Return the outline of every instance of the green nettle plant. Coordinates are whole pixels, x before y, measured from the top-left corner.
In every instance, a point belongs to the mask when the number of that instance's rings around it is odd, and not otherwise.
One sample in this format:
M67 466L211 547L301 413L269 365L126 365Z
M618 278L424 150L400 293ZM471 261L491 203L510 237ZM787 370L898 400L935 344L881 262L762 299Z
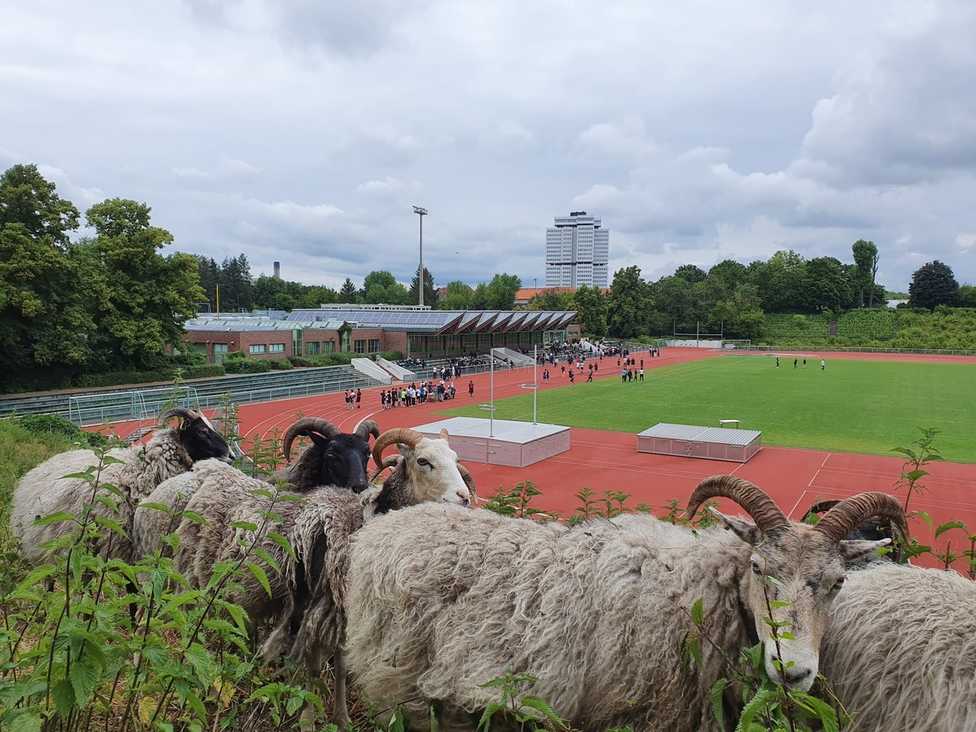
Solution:
M538 697L524 693L539 680L530 674L508 672L482 685L482 688L493 688L498 690L499 700L486 705L478 725L478 731L490 732L493 719L500 718L504 721L502 728L506 729L517 723L519 730L530 732L554 731L552 730L567 731L571 728L552 708L547 702Z
M919 428L921 436L911 443L911 447L896 447L891 450L906 457L898 485L906 489L906 495L903 505L904 512L908 516L910 500L915 492L922 493L923 487L920 481L929 474L925 467L928 463L944 459L940 452L934 445L936 437L940 431L934 428Z
M95 447L96 465L65 477L83 480L90 488L89 498L79 515L57 513L37 519L40 524L69 523L73 528L45 546L50 558L18 579L12 562L0 569L0 729L16 732L114 730L258 730L289 723L299 709L309 704L321 714L322 700L298 684L265 677L252 644L250 623L243 609L231 600L242 575L249 572L270 595L267 570L280 571L276 561L260 544L266 537L291 554L287 539L275 530L281 519L275 505L297 498L271 487L253 492L267 503L258 514L261 523L235 522L243 537L232 558L214 563L212 576L205 587L191 587L170 558L180 542L174 533L164 537L165 548L132 564L112 557L112 544L124 537L119 508L128 498L117 486L103 480L104 470L117 461L105 447ZM205 518L184 510L180 518L201 523ZM154 510L168 511L167 506L151 505Z

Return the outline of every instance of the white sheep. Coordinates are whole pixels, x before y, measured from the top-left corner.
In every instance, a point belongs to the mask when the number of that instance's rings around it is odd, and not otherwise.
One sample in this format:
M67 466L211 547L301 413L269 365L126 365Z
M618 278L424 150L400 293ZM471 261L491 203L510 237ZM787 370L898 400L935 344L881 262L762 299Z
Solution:
M476 714L498 696L482 684L507 672L526 672L539 678L530 692L545 699L575 726L590 731L631 724L634 729L699 730L720 728L710 709L708 689L726 673L725 660L760 638L764 643L767 673L794 689L808 690L817 673L819 648L832 601L844 580L846 563L889 542L843 541L848 531L867 515L886 515L904 524L899 503L884 494L862 493L839 504L814 527L791 522L766 494L745 480L727 475L703 480L689 500L689 517L708 497L727 496L744 508L756 523L714 512L723 526L694 531L639 514L594 521L571 528L438 505L420 505L375 519L353 536L348 569L345 658L354 679L372 701L390 709L399 703L422 726L430 703L451 711ZM696 630L688 610L701 598L706 631L714 644L702 642L702 665L691 669L683 649L688 634ZM764 589L789 605L772 609L774 618L788 624L795 640L781 640L782 678L771 637Z
M821 671L851 717L850 732L880 732L890 730L924 730L928 732L957 732L976 729L976 583L953 572L888 564L850 573L831 610L831 621L822 643Z
M357 495L347 489L326 486L301 494L301 500L281 503L274 508L281 518L278 530L287 537L295 552L293 559L276 543L265 537L259 544L282 566L282 572L269 571L270 597L251 574L240 579L243 589L232 598L243 606L255 624L276 617L277 623L262 649L266 661L288 654L317 671L325 661L335 657L336 675L336 719L348 721L344 691L345 674L339 649L345 624L341 611L348 542L355 531L374 516L425 501L433 501L468 506L473 498L473 481L447 443L446 434L440 439L428 438L413 430L396 428L379 436L372 453L378 465L384 466L382 454L387 447L398 444L401 454L392 473L382 484ZM214 562L240 557L241 546L253 540L253 532L234 528L234 523L262 524L261 512L268 509L268 499L257 494L269 486L234 470L201 463L197 469L204 476L185 509L206 519L205 525L185 518L176 529L180 542L175 564L197 587L208 583Z
M171 410L161 417L161 425L173 417L181 418L179 428L159 428L146 445L110 450L109 455L120 462L106 465L99 478L102 483L112 483L123 495L117 515L127 536L107 535L99 540L98 551L109 554L122 559L131 559L133 545L130 538L133 511L136 505L166 479L188 471L195 461L211 458L229 460L230 450L225 440L213 428L205 416L193 410L179 408ZM38 525L35 519L63 512L77 517L92 500L92 488L84 479L64 477L97 466L98 456L91 450L73 450L53 456L30 471L18 483L13 494L11 510L11 531L18 539L24 555L31 561L40 561L46 554L44 544L76 528L71 520ZM110 515L113 511L96 501L92 509L96 515Z

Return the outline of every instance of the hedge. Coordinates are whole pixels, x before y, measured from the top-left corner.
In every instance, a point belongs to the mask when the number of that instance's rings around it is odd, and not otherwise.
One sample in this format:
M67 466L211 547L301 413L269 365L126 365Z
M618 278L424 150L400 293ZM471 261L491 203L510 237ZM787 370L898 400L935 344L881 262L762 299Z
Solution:
M200 365L184 367L181 371L181 377L185 379L209 378L223 376L226 372L224 366L217 364L212 365Z
M170 381L173 377L173 370L139 371L116 371L81 375L75 379L75 385L82 387L95 387L110 386L122 384L133 384L164 381Z

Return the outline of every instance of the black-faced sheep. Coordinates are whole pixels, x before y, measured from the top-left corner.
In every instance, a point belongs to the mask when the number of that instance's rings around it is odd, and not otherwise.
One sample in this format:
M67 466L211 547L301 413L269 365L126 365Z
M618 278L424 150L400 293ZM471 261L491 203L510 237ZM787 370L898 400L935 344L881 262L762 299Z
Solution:
M848 729L854 732L880 732L890 730L924 730L928 732L953 732L976 729L976 583L954 572L888 564L852 573L834 603L822 647L821 670L852 719Z
M301 453L297 460L286 467L279 476L285 480L293 490L302 492L321 486L347 486L357 493L367 489L367 466L370 453L369 437L379 438L379 428L374 420L362 421L352 434L345 434L325 419L316 417L301 418L290 426L283 438L283 452L286 461L290 461L291 447L298 436L308 436L313 444Z
M726 672L724 660L759 639L764 642L767 673L794 689L808 690L817 673L819 649L833 600L845 579L845 564L889 542L845 541L846 533L868 515L881 514L903 524L901 509L892 497L876 493L860 494L838 504L815 527L791 522L766 494L745 480L720 475L703 481L692 495L687 512L690 517L709 497L726 496L742 506L756 523L714 512L723 526L695 531L638 514L568 526L508 518L486 511L464 511L448 506L421 504L371 521L352 538L346 593L347 641L344 652L350 673L371 700L386 707L400 704L422 724L430 704L474 714L498 698L482 684L507 672L526 672L540 679L529 692L545 699L575 726L590 731L631 724L634 729L703 730L720 728L710 709L709 689ZM712 642L703 644L701 665L691 669L683 649L686 636L695 630L689 610L699 598L704 604L704 626ZM770 637L764 588L788 606L774 605L773 618L787 624L795 639L780 641L782 677Z
M350 434L341 433L338 428L323 418L307 417L298 420L289 427L283 438L284 458L289 461L294 440L300 436L309 436L313 444L303 451L296 461L279 472L275 477L287 483L287 489L303 493L321 486L345 487L359 493L366 484L366 473L370 452L370 436L379 437L379 428L373 420L365 420ZM136 509L133 524L133 538L136 548L136 556L146 556L159 548L163 537L176 529L180 521L180 514L208 474L222 469L220 465L198 464L193 470L162 482Z
M128 536L105 537L97 548L105 554L111 541L111 555L125 560L131 557L133 545L130 539L133 513L136 505L165 480L188 471L196 461L213 458L229 461L230 449L223 437L214 430L204 414L179 407L161 416L161 425L174 417L181 419L178 428L158 428L147 444L112 450L108 454L121 462L105 465L99 481L115 485L125 496L119 507L119 519ZM11 528L27 558L35 562L46 556L42 545L75 528L73 522L57 522L44 525L35 524L36 518L62 512L77 516L92 499L91 485L82 479L63 477L97 466L98 458L92 450L75 450L55 455L26 474L18 483L14 492L11 511ZM112 511L97 501L92 510L102 516Z
M268 571L272 590L270 598L253 576L242 577L243 591L234 597L256 624L277 617L277 623L262 648L265 659L271 661L287 654L317 671L335 655L337 683L337 718L346 719L342 658L337 653L344 628L342 602L349 538L371 517L429 500L469 506L474 483L444 439L431 439L409 429L392 429L378 437L374 446L374 458L383 466L382 451L396 443L402 452L391 475L380 485L356 495L347 489L323 487L301 494L301 500L279 503L274 511L282 517L278 530L291 542L295 557L290 557L277 543L265 538L260 545L280 564L282 572ZM266 490L268 485L234 471L201 462L197 470L206 475L185 508L207 519L204 525L185 518L177 529L180 545L176 555L177 566L191 582L201 587L209 581L214 562L239 556L242 543L253 539L253 533L233 526L238 522L261 525L261 512L267 510L268 498L255 495L255 491Z

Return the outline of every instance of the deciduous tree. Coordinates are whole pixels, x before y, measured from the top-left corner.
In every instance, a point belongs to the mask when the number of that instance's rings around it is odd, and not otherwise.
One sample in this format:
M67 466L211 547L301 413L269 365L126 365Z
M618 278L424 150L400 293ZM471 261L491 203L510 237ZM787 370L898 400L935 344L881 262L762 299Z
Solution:
M909 287L910 303L912 307L934 308L939 305L952 305L957 297L959 286L950 267L940 261L936 260L925 264L915 272Z

